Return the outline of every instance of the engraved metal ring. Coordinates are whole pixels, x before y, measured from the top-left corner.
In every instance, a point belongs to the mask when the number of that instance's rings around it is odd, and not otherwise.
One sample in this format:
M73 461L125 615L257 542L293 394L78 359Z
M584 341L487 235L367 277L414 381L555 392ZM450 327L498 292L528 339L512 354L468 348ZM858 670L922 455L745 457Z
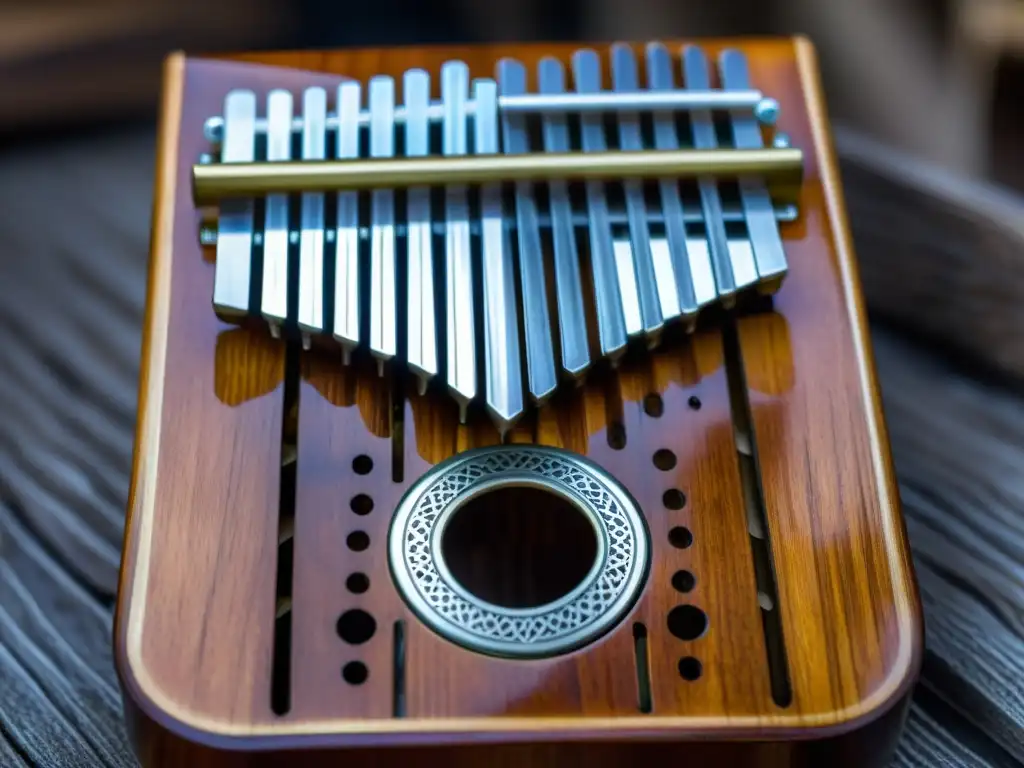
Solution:
M520 658L551 656L571 651L602 636L632 607L642 590L649 566L649 539L644 517L628 493L605 471L580 455L549 447L518 445L482 448L462 453L430 469L405 495L397 508L389 533L389 558L391 571L400 594L419 618L440 635L469 649L492 655ZM567 594L545 605L523 609L499 607L473 595L453 577L442 555L441 540L449 519L471 499L497 487L533 486L557 494L574 505L592 524L598 542L596 559L583 581Z

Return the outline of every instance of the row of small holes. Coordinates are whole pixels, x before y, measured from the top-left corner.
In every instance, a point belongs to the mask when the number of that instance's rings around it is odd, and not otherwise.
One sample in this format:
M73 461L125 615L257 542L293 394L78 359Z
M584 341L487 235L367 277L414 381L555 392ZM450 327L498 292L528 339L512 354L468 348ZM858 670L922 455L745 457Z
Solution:
M376 632L376 622L372 615L362 609L352 609L342 613L337 622L337 633L344 642L354 646L368 642ZM359 660L347 662L342 669L342 677L349 685L362 685L368 678L369 672L365 663ZM369 589L370 581L368 576L361 572L353 572L346 578L346 587L352 594L363 594ZM350 509L355 515L363 517L371 513L374 507L373 499L367 494L358 494L350 500ZM357 530L350 533L346 539L347 547L354 552L366 551L370 543L369 535L365 531ZM359 455L352 461L352 469L358 475L367 475L373 470L373 460L368 455Z
M681 640L692 641L703 635L707 628L707 614L697 606L685 604L674 607L668 614L667 621L670 632ZM678 661L678 672L681 678L688 681L695 681L702 676L702 664L696 657L686 656ZM689 548L694 541L691 531L683 526L674 526L669 530L668 538L671 545L679 550ZM653 454L652 462L659 471L670 471L677 466L677 457L673 451L662 447ZM697 581L691 571L679 570L674 573L671 580L672 586L676 591L685 594L693 590ZM663 504L667 509L675 511L682 510L686 503L686 496L679 488L671 488L664 492L662 498ZM664 401L657 393L651 393L644 398L644 412L652 418L660 418L664 412ZM700 410L701 402L697 396L691 396L688 400L688 406L693 410Z
M662 397L656 393L646 395L643 401L644 410L647 415L653 418L660 418L664 412L664 403ZM703 404L697 396L689 396L687 403L692 410L699 410Z
M607 438L609 446L614 450L623 450L626 445L626 434L624 425L617 422L609 423ZM654 418L660 418L664 412L664 405L662 397L656 393L652 393L644 397L643 407L646 414ZM699 410L702 402L695 396L691 396L688 400L689 407L694 410Z

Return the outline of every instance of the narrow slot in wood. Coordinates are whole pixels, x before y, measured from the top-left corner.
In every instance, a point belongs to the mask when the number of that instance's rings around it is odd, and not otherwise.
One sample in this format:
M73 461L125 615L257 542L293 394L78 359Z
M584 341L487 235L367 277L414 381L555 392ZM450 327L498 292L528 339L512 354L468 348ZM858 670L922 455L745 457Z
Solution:
M792 693L787 654L783 632L776 577L766 513L762 481L745 374L734 317L730 314L724 317L722 338L738 463L746 510L757 592L757 599L761 614L772 699L779 707L787 707L791 703Z
M291 607L293 572L297 441L299 358L300 349L297 342L290 342L287 347L285 365L283 422L281 440L281 463L278 527L278 539L276 589L276 601L279 608L275 619L271 679L271 709L278 715L285 715L291 708L291 660L292 612Z
M637 676L638 710L644 713L649 713L653 710L652 691L651 687L647 627L642 623L635 623L633 627L634 647L634 656Z
M406 712L405 679L405 672L406 658L405 647L406 637L404 620L397 620L393 626L393 716L397 718L404 717Z

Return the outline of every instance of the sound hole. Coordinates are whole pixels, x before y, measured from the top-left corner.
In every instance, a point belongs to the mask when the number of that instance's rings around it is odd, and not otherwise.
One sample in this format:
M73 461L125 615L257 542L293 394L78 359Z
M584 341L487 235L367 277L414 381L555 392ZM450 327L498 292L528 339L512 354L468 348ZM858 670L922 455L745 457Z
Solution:
M516 486L487 491L471 499L454 512L443 533L441 552L453 577L469 592L480 599L501 607L518 609L535 607L552 602L569 593L582 582L595 562L598 544L595 529L581 511L560 495L531 486Z

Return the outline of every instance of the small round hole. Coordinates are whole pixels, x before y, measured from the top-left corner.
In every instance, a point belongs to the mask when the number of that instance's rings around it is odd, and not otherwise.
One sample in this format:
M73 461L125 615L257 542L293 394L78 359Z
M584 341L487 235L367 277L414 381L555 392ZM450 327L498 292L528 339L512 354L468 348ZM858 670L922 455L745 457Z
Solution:
M361 594L366 592L369 588L369 579L367 575L361 572L357 572L349 575L346 581L346 588L351 592L355 594Z
M702 636L707 629L708 619L703 610L693 605L681 605L674 608L669 612L667 620L668 627L671 633L678 638L685 641L695 640Z
M643 403L645 413L654 418L658 418L662 416L664 411L664 405L662 397L656 393L650 393L644 399Z
M354 531L348 535L346 542L349 549L353 551L364 551L369 546L370 540L368 535L363 531Z
M360 475L365 475L370 473L373 468L373 462L371 458L365 454L355 457L352 463L353 470Z
M668 537L670 542L674 547L682 549L688 548L692 544L693 538L692 534L687 527L677 526L670 529Z
M343 679L348 683L352 685L360 685L366 681L368 677L368 669L364 663L357 661L346 663L342 670Z
M682 593L688 593L695 587L695 577L691 572L684 570L679 570L673 574L671 581L673 588Z
M695 410L699 410L702 404L700 399L696 396L690 396L688 399L688 404L691 409Z
M677 460L675 454L671 450L662 448L656 451L653 456L653 463L659 470L666 471L673 469L676 465Z
M376 630L376 621L370 614L361 609L352 609L342 614L339 618L337 624L337 631L342 640L350 644L357 645L369 641L373 636Z
M361 516L369 514L372 510L374 505L372 498L365 494L358 494L351 499L350 504L351 510L356 514Z
M702 673L702 665L700 661L693 657L682 657L678 664L679 675L685 680L690 681L694 681L700 678Z
M686 498L682 491L678 489L669 489L663 495L663 503L666 508L673 510L680 510L685 506Z
M609 446L615 450L621 450L625 448L626 444L626 434L624 426L618 423L613 423L609 425L607 434Z

